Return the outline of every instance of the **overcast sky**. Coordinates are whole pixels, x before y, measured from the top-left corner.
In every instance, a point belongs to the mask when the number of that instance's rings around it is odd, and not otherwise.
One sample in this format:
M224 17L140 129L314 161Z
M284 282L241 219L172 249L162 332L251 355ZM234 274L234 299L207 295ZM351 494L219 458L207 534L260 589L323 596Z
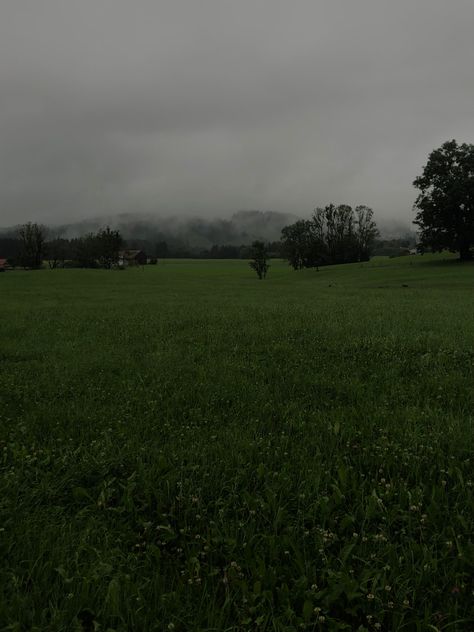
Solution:
M310 213L315 206L330 202L372 205L379 218L396 218L408 224L415 192L411 185L431 150L450 138L474 143L474 0L146 0L0 0L0 226L27 220L69 222L92 216L125 212L225 216L240 208Z

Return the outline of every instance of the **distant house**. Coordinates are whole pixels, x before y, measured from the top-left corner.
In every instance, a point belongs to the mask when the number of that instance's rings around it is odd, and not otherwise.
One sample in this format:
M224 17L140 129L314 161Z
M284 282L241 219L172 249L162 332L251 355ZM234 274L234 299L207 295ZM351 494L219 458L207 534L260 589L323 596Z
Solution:
M141 250L120 250L119 253L119 266L123 267L132 266L144 266L147 262L147 257L146 253Z
M0 272L4 272L6 270L7 266L7 259L5 258L0 258Z

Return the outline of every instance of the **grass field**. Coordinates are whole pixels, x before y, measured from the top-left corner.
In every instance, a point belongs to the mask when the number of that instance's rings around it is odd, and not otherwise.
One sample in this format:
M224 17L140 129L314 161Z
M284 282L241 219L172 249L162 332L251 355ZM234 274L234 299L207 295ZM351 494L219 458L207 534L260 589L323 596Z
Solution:
M7 273L0 275L1 330L0 335L0 535L1 567L0 630L72 631L371 630L474 630L474 266L426 255L297 272L275 261L265 282L258 281L244 261L176 261L124 272L67 270Z

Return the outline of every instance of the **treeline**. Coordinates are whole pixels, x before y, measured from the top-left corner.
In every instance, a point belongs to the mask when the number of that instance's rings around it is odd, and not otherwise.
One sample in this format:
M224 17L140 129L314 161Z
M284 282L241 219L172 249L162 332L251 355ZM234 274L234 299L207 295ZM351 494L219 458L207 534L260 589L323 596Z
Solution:
M217 244L208 249L199 249L188 247L182 244L164 241L153 244L149 244L145 250L158 259L173 258L221 259L249 259L252 255L252 245L243 244L239 246L226 244L222 245ZM282 242L278 241L266 242L266 248L270 258L281 258L283 255ZM130 247L145 248L143 241L130 240L126 242Z
M124 245L124 241L119 232L108 227L101 229L95 233L89 233L79 238L67 239L59 237L42 225L30 222L19 227L15 237L0 238L0 254L7 259L10 266L31 269L37 269L41 267L46 259L50 268L69 267L96 267L111 268L118 263L120 250Z
M326 265L366 261L370 258L378 232L373 216L373 210L366 206L358 206L354 209L348 205L338 205L330 204L323 208L316 208L310 220L300 220L282 229L282 249L283 255L294 269L317 267Z
M119 265L120 249L142 250L151 263L168 258L232 259L249 259L253 257L253 247L249 244L236 245L216 244L209 248L195 248L178 240L158 241L143 239L124 239L119 230L106 227L82 236L68 239L41 225L30 222L19 227L15 234L0 239L0 258L7 258L10 265L33 269L41 267L46 260L50 268L70 267L93 268L97 267L110 268ZM310 219L297 221L282 228L281 240L264 243L266 258L285 258L295 270L334 264L366 261L378 250L388 250L387 254L401 251L401 246L410 245L403 240L377 241L378 232L373 216L373 211L368 207L330 204L323 208L316 208Z
M58 235L55 231L37 223L29 223L19 227L15 234L0 238L0 258L6 258L11 267L22 267L30 269L38 269L45 260L50 268L72 267L91 268L103 267L110 268L117 264L120 249L133 249L142 250L152 262L169 258L226 259L250 259L253 246L243 244L239 246L231 245L214 245L208 249L192 247L177 240L155 242L151 240L137 239L125 240L119 231L107 227L94 232L90 232L80 237L67 239ZM280 241L266 243L267 251L272 258L282 257L282 245Z

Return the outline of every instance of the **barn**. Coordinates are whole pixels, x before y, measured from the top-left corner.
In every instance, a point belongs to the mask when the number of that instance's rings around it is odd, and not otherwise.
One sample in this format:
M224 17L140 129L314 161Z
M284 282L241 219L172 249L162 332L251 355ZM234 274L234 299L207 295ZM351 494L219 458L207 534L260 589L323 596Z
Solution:
M147 256L145 252L141 250L123 250L119 252L119 265L124 267L129 266L144 266L147 262Z
M0 272L4 272L6 270L7 266L7 259L5 258L0 258Z

